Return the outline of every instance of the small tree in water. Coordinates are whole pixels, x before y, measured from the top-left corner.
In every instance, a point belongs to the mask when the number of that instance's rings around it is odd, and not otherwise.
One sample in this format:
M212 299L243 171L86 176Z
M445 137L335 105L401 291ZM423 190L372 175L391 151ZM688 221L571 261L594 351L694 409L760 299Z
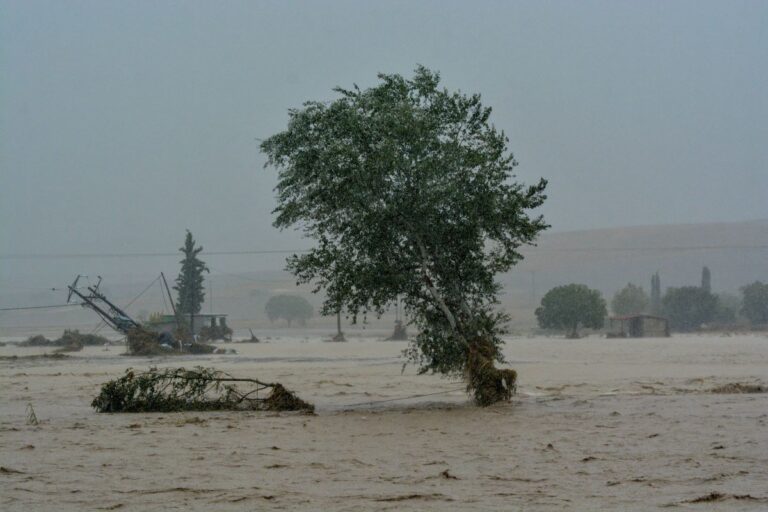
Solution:
M204 262L198 258L198 254L203 250L202 246L196 247L195 242L189 230L187 230L184 246L179 249L185 256L181 261L181 271L176 279L176 283L173 288L177 291L177 312L182 315L196 314L200 312L205 295L203 283L204 281L203 272L209 271Z
M411 80L398 75L379 75L380 84L370 89L336 89L341 98L329 103L308 101L302 109L291 110L288 128L261 143L269 165L279 168L275 227L298 226L318 243L309 253L289 258L288 267L302 283L313 282L328 295L322 313L329 316L344 308L353 318L370 312L380 315L400 297L419 333L406 353L423 371L464 376L478 404L485 405L510 397L516 382L513 370L497 370L493 363L504 361L500 349L507 316L495 310L499 288L494 276L520 261L519 246L532 243L547 226L541 217L529 213L544 202L545 179L528 188L512 180L516 163L508 148L508 138L489 123L491 109L482 106L479 95L468 96L438 88L440 75L420 66Z

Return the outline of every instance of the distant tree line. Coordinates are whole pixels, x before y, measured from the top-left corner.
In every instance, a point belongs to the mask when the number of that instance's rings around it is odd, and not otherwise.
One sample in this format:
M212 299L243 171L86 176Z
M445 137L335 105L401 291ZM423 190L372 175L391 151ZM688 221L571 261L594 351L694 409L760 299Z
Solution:
M691 332L707 326L727 326L746 322L755 327L768 325L768 284L756 281L741 288L741 297L724 293L718 294L712 293L712 273L706 265L702 270L700 286L669 287L662 296L661 281L658 271L651 276L651 292L649 296L641 286L630 283L615 293L610 303L613 314L619 316L646 314L666 317L672 330L680 332ZM543 298L535 314L541 328L564 330L569 337L578 337L578 328L602 329L607 312L606 304L599 291L590 289L581 283L552 288Z

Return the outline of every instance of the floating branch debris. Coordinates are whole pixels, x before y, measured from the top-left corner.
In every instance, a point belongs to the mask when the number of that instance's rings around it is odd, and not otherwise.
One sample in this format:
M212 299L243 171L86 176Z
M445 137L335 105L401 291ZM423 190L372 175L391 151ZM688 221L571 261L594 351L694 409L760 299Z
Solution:
M278 383L268 383L248 378L236 378L231 375L211 368L197 367L192 369L178 368L159 369L154 367L145 372L137 372L129 367L124 376L103 384L100 392L91 405L99 412L159 412L237 410L288 411L314 412L314 406L302 400Z

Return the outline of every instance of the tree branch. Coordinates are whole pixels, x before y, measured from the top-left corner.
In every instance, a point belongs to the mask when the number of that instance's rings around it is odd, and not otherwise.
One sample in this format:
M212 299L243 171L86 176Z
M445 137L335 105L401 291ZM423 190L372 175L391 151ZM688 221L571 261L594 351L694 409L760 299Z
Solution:
M429 255L425 246L418 234L413 234L421 254L421 265L425 283L430 293L439 306L449 323L455 335L466 345L468 345L466 340L459 330L455 316L442 298L438 291L434 286L429 276L427 263L429 260Z

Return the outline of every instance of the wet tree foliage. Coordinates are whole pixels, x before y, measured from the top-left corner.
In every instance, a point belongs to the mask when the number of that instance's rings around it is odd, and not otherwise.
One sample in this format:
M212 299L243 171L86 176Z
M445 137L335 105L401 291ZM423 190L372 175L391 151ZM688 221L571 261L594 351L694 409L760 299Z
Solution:
M314 412L314 406L302 400L278 383L266 383L256 379L238 378L212 368L196 367L192 369L178 368L151 368L145 372L139 372L129 368L122 377L103 384L99 394L90 405L99 412L155 412L239 410L301 411Z
M491 109L482 105L480 96L442 90L438 73L419 66L411 80L398 75L379 75L379 84L371 88L334 89L341 96L330 102L306 102L302 108L290 110L288 129L263 141L261 148L268 158L267 165L279 169L275 227L297 227L318 243L309 253L288 258L288 269L297 276L298 283L313 283L327 294L322 313L330 316L343 309L356 320L359 315L381 314L400 297L418 333L406 353L422 371L465 377L478 402L484 405L509 396L507 390L497 397L476 392L481 384L476 371L490 379L489 388L507 389L515 384L492 367L503 360L500 346L508 317L496 309L499 286L494 277L523 259L518 248L533 241L547 226L542 217L531 213L545 201L545 179L529 187L517 182L513 171L517 164L508 147L508 137L490 123Z

